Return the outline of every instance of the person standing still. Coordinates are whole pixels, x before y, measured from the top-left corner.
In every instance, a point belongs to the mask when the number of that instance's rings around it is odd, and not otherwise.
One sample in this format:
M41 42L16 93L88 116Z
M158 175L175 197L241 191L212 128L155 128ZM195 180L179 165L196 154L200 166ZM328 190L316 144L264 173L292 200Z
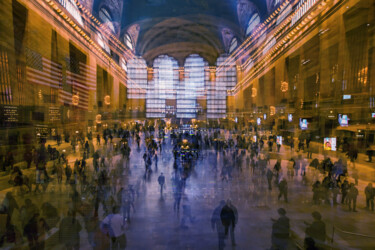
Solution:
M163 190L165 183L165 176L163 174L162 172L158 178L158 182L160 186L160 191L161 195L163 194Z
M374 201L375 191L372 185L372 183L369 183L367 187L365 189L366 203L366 207L367 209L371 209L371 211L374 211Z

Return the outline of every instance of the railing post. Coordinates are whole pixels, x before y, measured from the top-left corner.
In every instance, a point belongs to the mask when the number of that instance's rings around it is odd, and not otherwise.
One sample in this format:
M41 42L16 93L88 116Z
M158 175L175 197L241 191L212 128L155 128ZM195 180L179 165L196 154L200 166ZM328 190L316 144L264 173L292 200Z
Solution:
M333 249L334 236L335 228L333 224L332 234L331 241L331 249Z

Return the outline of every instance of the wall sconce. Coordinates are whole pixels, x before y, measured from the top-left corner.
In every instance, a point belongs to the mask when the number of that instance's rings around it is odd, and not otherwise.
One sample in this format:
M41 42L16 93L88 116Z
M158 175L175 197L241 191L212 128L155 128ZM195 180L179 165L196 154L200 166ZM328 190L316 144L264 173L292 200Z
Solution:
M111 104L110 100L110 96L108 95L107 94L104 98L104 102L106 105L110 105Z
M72 94L72 103L75 107L76 106L79 104L79 95L78 94L74 94L73 96Z
M97 124L101 124L102 120L101 122L102 116L103 115L99 114L97 115L96 116L96 122Z
M252 88L252 95L250 96L255 97L257 96L257 89L256 88Z
M270 106L270 114L271 116L275 115L276 111L275 106Z
M281 84L281 91L285 93L286 92L288 91L288 82L284 81L282 81Z

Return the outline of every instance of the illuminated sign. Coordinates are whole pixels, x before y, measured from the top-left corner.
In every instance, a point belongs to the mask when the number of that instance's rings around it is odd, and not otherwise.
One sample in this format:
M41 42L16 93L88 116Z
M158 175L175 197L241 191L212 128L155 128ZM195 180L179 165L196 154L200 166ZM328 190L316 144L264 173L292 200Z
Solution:
M253 137L254 142L257 142L257 136L255 134Z
M326 137L328 138L324 138L324 150L331 151L336 151L336 138L330 138Z
M375 113L372 113L372 118L375 118Z
M4 106L3 113L4 118L3 118L5 122L18 122L18 107L16 106Z
M338 121L341 126L348 126L348 122L349 120L348 115L344 114L339 114L338 117Z
M306 130L308 128L308 124L307 119L300 119L300 124L299 124L301 129L304 130Z
M264 120L268 119L267 118L267 114L264 114L263 117Z
M277 136L276 139L276 143L280 145L282 145L282 136Z
M347 100L351 99L351 95L343 95L343 100Z
M261 125L261 118L257 118L257 125Z
M288 121L291 122L293 121L293 115L292 114L288 114Z

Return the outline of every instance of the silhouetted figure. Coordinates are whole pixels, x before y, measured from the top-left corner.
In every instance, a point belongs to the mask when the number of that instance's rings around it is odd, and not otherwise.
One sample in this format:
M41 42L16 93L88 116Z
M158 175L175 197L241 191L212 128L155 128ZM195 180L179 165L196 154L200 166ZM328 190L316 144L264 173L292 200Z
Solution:
M225 249L224 248L225 244L224 243L225 233L225 229L221 220L221 213L222 209L226 204L224 200L222 200L218 206L217 206L213 212L211 219L211 225L212 229L217 231L218 235L218 246L219 250Z
M315 242L316 245L318 246L324 244L324 243L326 239L326 228L325 223L321 220L322 218L320 213L316 211L315 210L312 214L312 216L314 219L313 223L309 224L311 223L303 222L309 227L307 227L305 232L307 237L311 237Z
M279 192L278 199L279 201L282 196L284 197L284 201L287 202L288 202L287 194L288 190L288 186L287 182L285 178L283 178L280 182L278 186L279 188Z
M272 190L272 182L273 174L272 170L268 168L267 171L266 175L268 184L268 189L271 190Z
M238 220L238 214L237 210L232 204L230 200L228 200L226 204L222 209L220 215L221 221L225 229L225 234L226 238L228 235L228 231L230 231L231 241L233 246L236 246L234 234L235 225L237 224Z
M315 246L315 242L314 239L310 237L306 237L304 240L304 249L307 250L315 250L319 249Z
M356 202L358 194L358 190L355 186L354 183L351 183L349 187L348 193L347 195L349 207L349 211L357 212L356 207Z
M374 201L375 191L372 185L372 183L369 183L367 187L365 188L366 204L366 208L369 209L371 208L372 211L374 211Z
M161 196L163 194L163 190L165 183L165 176L163 174L162 172L158 178L158 182L160 186L160 192Z
M275 220L276 219L270 219L274 222L272 228L272 245L271 249L279 250L288 249L288 245L290 230L290 224L289 219L286 215L286 213L285 209L279 207L278 211L279 217L280 215L279 219Z

